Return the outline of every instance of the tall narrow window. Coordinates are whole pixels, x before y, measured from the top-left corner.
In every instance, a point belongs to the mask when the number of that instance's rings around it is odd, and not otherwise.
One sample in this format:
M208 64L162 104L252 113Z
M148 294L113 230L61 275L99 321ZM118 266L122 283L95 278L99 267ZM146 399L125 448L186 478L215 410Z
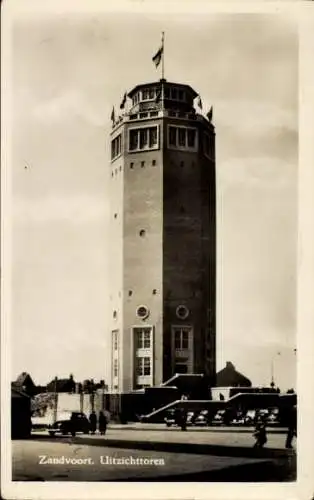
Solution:
M182 327L182 328L179 327L175 329L174 334L174 341L175 349L179 349L180 350L189 348L189 328Z
M188 143L188 147L190 148L194 148L195 146L195 139L196 133L195 129L188 129L187 131Z
M185 147L186 143L186 129L182 128L179 128L178 131L179 135L178 138L179 146L181 146Z
M129 147L130 150L137 150L138 148L138 131L136 130L130 130L130 134L129 136L130 140Z
M113 375L115 377L119 376L118 375L118 359L114 359Z
M170 126L169 129L169 144L175 146L176 146L176 127Z
M113 340L113 350L118 350L118 330L113 330L112 334Z
M140 129L140 149L143 149L147 147L148 141L148 129L144 128L142 129Z
M155 127L151 127L147 130L149 130L149 147L152 148L156 146L157 144L157 128Z
M149 99L149 91L148 89L144 89L143 91L142 89L142 99L145 100Z
M118 156L121 154L122 148L122 141L121 134L120 134L112 140L111 145L111 159L113 160Z

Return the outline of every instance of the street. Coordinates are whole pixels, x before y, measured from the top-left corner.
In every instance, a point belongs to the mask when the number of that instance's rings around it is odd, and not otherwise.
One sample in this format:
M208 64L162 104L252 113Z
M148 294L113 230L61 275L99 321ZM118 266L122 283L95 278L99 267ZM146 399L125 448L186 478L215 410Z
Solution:
M220 430L191 429L184 433L175 428L170 429L159 426L155 429L127 428L111 427L105 436L86 436L80 435L76 437L62 436L55 438L49 437L47 432L37 432L28 440L17 440L12 442L13 481L106 481L159 480L163 481L176 480L216 481L289 480L293 479L295 474L295 452L286 457L282 456L285 434L269 434L268 456L262 454L268 450L257 450L261 456L252 455L252 433ZM280 458L271 456L272 449L280 453ZM212 452L205 447L209 444L213 445ZM196 448L189 448L189 444L199 446Z

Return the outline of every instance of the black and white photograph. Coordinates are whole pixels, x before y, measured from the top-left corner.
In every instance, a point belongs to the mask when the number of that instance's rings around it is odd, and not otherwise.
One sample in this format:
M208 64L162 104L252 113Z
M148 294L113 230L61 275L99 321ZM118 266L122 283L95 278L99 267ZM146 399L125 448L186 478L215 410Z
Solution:
M124 483L166 483L177 483L182 493L186 483L269 483L297 484L299 407L297 311L298 260L299 92L299 21L290 9L262 11L198 10L191 7L168 12L135 4L125 8L74 8L68 9L18 8L10 13L10 75L9 166L4 165L10 203L10 256L7 276L10 282L10 320L5 323L8 418L9 479L12 485L59 483Z

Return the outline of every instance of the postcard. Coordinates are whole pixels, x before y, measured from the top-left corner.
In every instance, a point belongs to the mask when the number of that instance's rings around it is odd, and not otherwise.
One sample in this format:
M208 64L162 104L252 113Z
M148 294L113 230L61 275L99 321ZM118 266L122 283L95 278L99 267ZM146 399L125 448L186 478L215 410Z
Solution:
M2 297L2 496L7 499L106 498L311 498L310 472L313 456L308 444L313 434L313 382L309 381L313 348L312 278L310 261L313 249L313 99L310 55L314 45L314 14L307 2L206 3L202 2L79 2L70 3L6 1L3 11L3 42Z

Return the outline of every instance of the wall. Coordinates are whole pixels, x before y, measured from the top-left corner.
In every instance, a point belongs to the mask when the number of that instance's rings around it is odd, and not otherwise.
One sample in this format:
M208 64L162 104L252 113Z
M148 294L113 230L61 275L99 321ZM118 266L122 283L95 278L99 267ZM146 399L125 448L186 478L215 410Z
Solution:
M193 126L198 128L199 147L197 152L164 149L164 185L163 264L164 312L164 381L174 375L171 366L171 325L184 325L193 327L194 341L193 345L194 357L192 371L209 375L215 373L215 291L216 245L215 222L215 165L202 152L202 139L203 125L195 121L165 120L165 141L166 139L166 126L170 124L177 125ZM179 304L185 305L191 312L185 320L177 319L176 308Z
M154 361L153 383L157 384L162 382L162 240L162 185L163 171L161 150L125 153L124 191L123 290L124 306L123 319L124 323L123 336L123 366L124 372L123 387L124 391L133 389L132 378L135 382L133 350L133 342L131 332L132 326L154 326L154 348L153 357ZM127 137L129 126L146 125L159 123L162 131L161 120L133 122L125 127L125 141ZM139 305L146 305L150 311L147 319L143 320L137 317L136 310ZM141 237L139 233L141 229L145 229L145 236ZM134 168L129 168L132 161ZM145 162L144 167L140 162ZM133 295L128 295L131 290Z

